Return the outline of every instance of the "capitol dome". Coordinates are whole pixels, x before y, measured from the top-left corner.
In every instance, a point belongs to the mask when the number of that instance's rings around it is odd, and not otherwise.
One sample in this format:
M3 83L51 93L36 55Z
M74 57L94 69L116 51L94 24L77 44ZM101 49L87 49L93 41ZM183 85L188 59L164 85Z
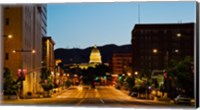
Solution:
M97 45L95 45L90 54L90 58L89 63L102 63L101 59L101 55L99 49L95 46Z

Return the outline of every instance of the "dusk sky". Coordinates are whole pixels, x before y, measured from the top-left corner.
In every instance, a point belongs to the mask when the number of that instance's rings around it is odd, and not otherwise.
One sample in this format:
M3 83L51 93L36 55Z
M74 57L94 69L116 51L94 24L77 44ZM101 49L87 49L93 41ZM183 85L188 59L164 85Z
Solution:
M112 3L76 3L54 4L47 4L47 32L49 36L52 36L56 44L54 49L59 48L86 48L95 44L98 46L102 46L108 44L114 44L118 45L131 44L131 32L135 24L138 24L138 4L140 4L140 24L153 23L180 23L195 22L196 14L195 15L196 6L196 2L114 2Z

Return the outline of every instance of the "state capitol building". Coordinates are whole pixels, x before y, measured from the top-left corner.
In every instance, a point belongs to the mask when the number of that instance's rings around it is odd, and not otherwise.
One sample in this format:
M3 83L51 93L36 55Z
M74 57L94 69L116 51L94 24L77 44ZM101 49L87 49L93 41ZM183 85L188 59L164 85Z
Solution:
M83 63L77 64L70 66L70 68L74 68L78 66L79 68L83 69L87 69L89 67L94 67L99 64L102 64L101 54L99 50L95 44L93 48L91 51L89 58L89 62L87 63Z

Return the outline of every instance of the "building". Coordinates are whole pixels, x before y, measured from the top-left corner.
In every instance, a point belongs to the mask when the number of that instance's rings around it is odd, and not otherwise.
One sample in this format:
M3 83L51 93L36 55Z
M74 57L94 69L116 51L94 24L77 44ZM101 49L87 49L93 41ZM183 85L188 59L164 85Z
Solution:
M99 64L102 64L101 54L100 51L96 46L95 44L93 48L91 51L89 58L89 62L87 63L72 64L70 67L71 68L77 68L78 67L82 69L87 69L89 67L94 67Z
M179 60L186 56L194 56L194 23L178 23L174 24L136 24L133 29L132 32L132 39L133 55L132 53L133 60L132 58L133 64L133 71L138 71L139 74L152 75L150 74L154 71L158 71L162 72L164 70L169 66L170 62L172 59Z
M54 47L55 43L52 38L53 37L43 37L42 40L42 50L43 48L42 53L42 66L45 67L52 72L54 72L55 65L54 54Z
M4 5L3 12L3 35L12 35L12 39L5 38L4 41L4 67L5 67L11 70L13 74L13 78L17 80L19 76L17 76L21 73L25 74L25 79L22 84L22 88L21 93L23 97L27 92L37 93L35 92L40 91L41 91L41 87L39 83L40 81L40 72L42 57L42 39L43 35L42 26L42 22L46 22L47 21L42 21L42 9L43 5L15 5L17 6L9 5Z
M40 5L41 7L40 11L41 9L41 15L42 19L41 23L42 27L41 25L42 31L42 36L45 37L46 37L47 33L47 5L46 4Z
M97 45L95 45L91 52L90 57L89 63L92 64L93 63L97 64L100 63L98 64L102 63L101 59L101 55L99 49L95 46Z
M132 60L132 53L120 53L114 52L112 58L111 63L111 67L114 75L115 74L117 75L122 74L129 74L127 73L132 72L131 68Z

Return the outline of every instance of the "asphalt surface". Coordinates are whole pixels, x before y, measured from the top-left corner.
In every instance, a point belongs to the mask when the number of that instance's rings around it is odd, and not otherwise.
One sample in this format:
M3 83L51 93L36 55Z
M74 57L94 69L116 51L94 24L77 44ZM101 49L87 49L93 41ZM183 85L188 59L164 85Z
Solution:
M24 105L29 106L27 105L47 106L60 106L79 107L114 107L139 108L188 108L195 108L192 106L180 105L176 105L173 103L160 101L148 100L134 98L129 96L121 91L114 88L115 87L107 86L99 86L94 89L92 89L88 86L75 86L69 88L58 94L50 98L27 99L9 100L7 100L1 101L1 105Z

